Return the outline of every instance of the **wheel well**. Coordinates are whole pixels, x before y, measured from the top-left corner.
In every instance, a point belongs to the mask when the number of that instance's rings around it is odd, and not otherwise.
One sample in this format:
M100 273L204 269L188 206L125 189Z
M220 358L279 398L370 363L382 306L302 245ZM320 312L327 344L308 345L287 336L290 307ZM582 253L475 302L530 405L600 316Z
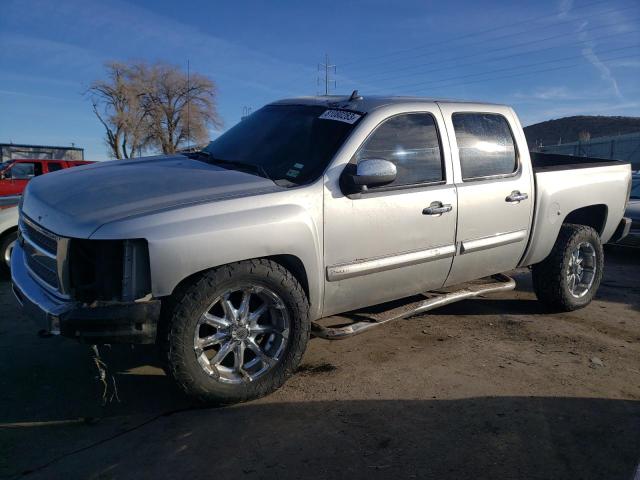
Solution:
M281 265L289 271L300 283L308 299L309 297L309 285L306 270L302 261L294 255L283 254L281 255L277 255L262 257L258 257L271 260ZM194 279L201 275L205 272L213 268L217 268L224 265L217 265L217 266L194 273L183 279L179 282L173 290L172 294L189 284ZM253 259L245 259L249 261Z
M599 235L602 235L606 224L607 214L607 205L599 204L580 208L569 213L564 220L564 223L578 224L588 226L594 228Z
M282 255L277 255L266 257L268 259L275 261L291 272L301 285L308 299L309 297L309 287L307 274L303 263L297 256L284 254Z
M0 234L0 242L4 240L4 238L10 234L17 231L19 227L15 226L8 229Z

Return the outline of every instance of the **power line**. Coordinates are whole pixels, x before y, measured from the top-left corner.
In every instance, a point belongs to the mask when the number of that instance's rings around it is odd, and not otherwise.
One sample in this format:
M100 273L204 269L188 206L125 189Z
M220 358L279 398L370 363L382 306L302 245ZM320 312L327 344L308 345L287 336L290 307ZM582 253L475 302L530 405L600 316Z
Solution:
M508 50L515 48L544 42L556 39L575 35L576 31L568 31L541 38L504 46L492 49L491 53ZM419 58L429 57L441 52L437 51L425 52L414 56L401 59L403 61L411 60ZM446 62L479 56L478 52L466 55L453 57L449 59L438 60L438 63ZM597 25L581 31L585 32L590 32L608 27L617 26L617 23L606 23L608 24ZM395 72L409 70L416 67L413 65L402 67L394 67ZM598 12L600 13L584 17L571 21L582 20L595 16L601 16L606 12ZM382 63L383 66L388 66L398 61L394 61ZM524 32L519 32L508 36L521 36ZM474 43L474 46L487 42L482 40ZM629 8L615 10L615 12L621 12ZM379 75L375 73L367 77L369 78ZM381 64L377 63L376 68L380 68ZM429 65L424 63L418 66ZM609 14L613 11L607 11ZM630 20L636 20L636 18ZM491 42L493 39L489 39Z
M337 74L336 73L336 65L330 64L328 54L325 54L325 64L318 64L318 69L317 86L320 87L321 83L321 74L322 72L324 87L324 95L329 95L330 85L332 82L334 90L337 87L335 79L331 80L330 73L333 68L333 75Z
M458 41L467 38L471 38L489 33L516 26L549 18L555 18L559 15L555 13L553 14L547 14L535 17L530 17L517 22L506 24L488 29L476 31L443 40L405 49L396 50L385 54L367 57L349 62L343 62L341 66L350 66L373 60L384 58L391 56L395 56L402 53L421 49L425 47L431 47L449 44L454 41ZM580 6L582 9L605 3L610 3L610 0L599 0Z
M437 66L426 70L420 70L415 72L399 75L388 75L377 79L375 75L366 78L369 83L374 77L377 82L389 80L396 80L402 78L411 77L428 73L445 71L473 65L484 64L488 62L492 62L530 54L556 50L570 46L578 46L584 44L584 39L579 41L557 45L550 47L519 51L505 55L495 57L491 56L499 50L494 50L479 54L460 56L442 60L437 62ZM590 41L596 41L640 32L640 30L631 30L597 37L588 39ZM489 56L486 58L471 62L458 63L450 66L443 66L443 63L448 63L471 57L478 58L476 57ZM409 68L396 69L395 71L401 71L428 66L433 66L432 62L420 64L407 67ZM510 49L515 47L508 47Z
M428 90L447 88L458 86L466 86L466 85L499 79L512 78L522 76L559 70L583 65L583 62L575 62L571 64L554 67L538 70L516 73L508 75L501 75L487 78L448 84L433 86L427 86L414 90L415 93ZM627 59L629 58L640 59L640 55L634 53L627 55L617 56L609 58L601 58L600 61L609 61L621 59Z
M575 55L565 57L522 65L508 67L482 72L449 77L434 81L427 82L427 85L440 83L449 81L450 80L456 80L476 77L501 72L506 72L523 68L527 68L558 62L575 59ZM601 51L597 54L604 54L626 50L633 48L640 48L640 45L634 45ZM390 88L401 88L401 89L424 85L426 82L416 82L418 83L406 84L397 86L393 86Z

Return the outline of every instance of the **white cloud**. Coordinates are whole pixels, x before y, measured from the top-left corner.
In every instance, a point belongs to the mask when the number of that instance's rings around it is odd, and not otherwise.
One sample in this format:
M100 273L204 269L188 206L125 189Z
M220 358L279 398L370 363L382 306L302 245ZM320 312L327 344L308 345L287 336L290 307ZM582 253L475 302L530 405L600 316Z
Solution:
M558 7L559 12L558 15L558 19L562 19L566 18L569 14L572 8L573 4L573 0L560 0Z
M609 67L602 62L594 50L596 43L588 38L588 34L585 30L585 28L589 23L585 21L579 26L579 38L584 42L584 46L581 51L583 57L597 69L600 74L601 78L609 84L612 91L617 98L621 99L623 98L616 79L613 75Z

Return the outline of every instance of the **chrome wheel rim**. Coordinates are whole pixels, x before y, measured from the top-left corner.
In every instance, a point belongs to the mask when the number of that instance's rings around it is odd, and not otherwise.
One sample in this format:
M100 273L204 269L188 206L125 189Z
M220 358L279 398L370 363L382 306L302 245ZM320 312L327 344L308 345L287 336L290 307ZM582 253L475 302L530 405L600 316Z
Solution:
M571 254L566 272L568 289L573 297L580 298L587 294L593 284L596 274L597 265L596 260L596 253L593 245L587 242L583 242L577 246Z
M198 362L207 375L223 383L240 384L254 381L276 366L285 351L289 334L289 313L282 299L273 291L265 287L253 285L227 290L215 300L200 317L197 323L194 336L194 351Z
M15 240L11 242L10 242L4 252L4 261L7 267L10 267L11 259L11 255L13 248L15 244Z

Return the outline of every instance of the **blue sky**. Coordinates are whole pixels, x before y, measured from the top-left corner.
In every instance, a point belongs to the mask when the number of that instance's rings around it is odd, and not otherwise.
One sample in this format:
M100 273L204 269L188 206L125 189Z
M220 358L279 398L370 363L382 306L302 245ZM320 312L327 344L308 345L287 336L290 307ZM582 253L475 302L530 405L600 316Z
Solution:
M83 94L91 81L101 77L106 60L159 60L180 65L210 76L219 86L218 107L227 128L237 123L245 106L255 109L272 100L293 95L317 94L317 67L326 52L337 67L337 93L349 93L357 87L361 94L399 94L492 101L515 105L524 125L575 114L627 115L640 116L640 4L636 0L466 1L286 1L256 2L146 0L124 1L61 0L57 1L2 0L0 24L0 142L66 145L73 143L86 149L86 159L107 159L102 130Z

